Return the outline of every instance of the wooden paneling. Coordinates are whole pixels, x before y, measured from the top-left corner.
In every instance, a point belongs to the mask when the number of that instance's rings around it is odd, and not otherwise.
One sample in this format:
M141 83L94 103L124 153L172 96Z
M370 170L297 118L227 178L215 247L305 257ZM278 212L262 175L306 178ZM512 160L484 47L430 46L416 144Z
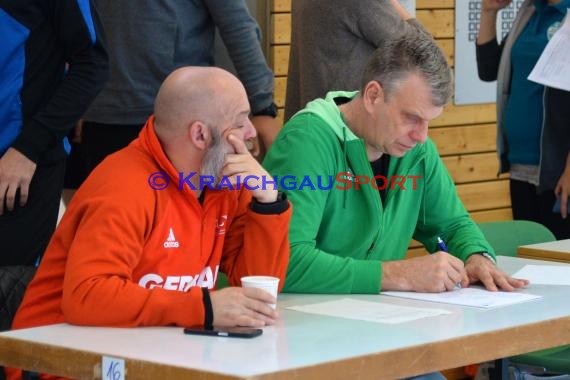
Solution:
M429 254L426 249L422 247L418 247L416 248L412 248L408 249L408 250L405 257L407 258L407 259L421 256Z
M484 222L499 221L512 220L512 211L510 207L505 207L507 208L503 208L491 210L479 211L470 213L473 220L478 223Z
M497 179L498 166L498 160L495 152L490 153L457 155L442 158L445 165L449 171L455 183L462 183L495 180Z
M416 0L416 9L430 9L447 8L449 9L454 8L454 4L455 0Z
M422 244L422 243L416 240L412 239L409 245L410 248L415 248L424 246Z
M436 38L453 38L454 34L454 10L442 9L444 10L418 10L416 13L416 19Z
M436 128L430 128L429 135L436 145L441 156L473 153L490 152L495 151L496 147L495 138L496 140L496 128L495 124L480 124L482 125L463 126Z
M458 194L460 198L469 212L483 210L502 208L509 207L510 203L509 184L508 180L502 180L498 181L465 184L456 185Z
M270 63L273 69L274 75L278 76L282 76L287 75L289 58L290 49L290 45L273 45L270 50Z
M278 107L284 107L286 96L286 92L287 78L285 77L276 77L274 83L274 101Z
M454 66L454 39L437 39L436 41L438 45L443 51L445 55L450 66Z
M290 12L291 10L291 0L272 0L271 3L271 10L273 13L280 12Z
M277 119L279 123L279 125L283 126L284 124L284 110L283 108L279 108L278 111Z
M271 15L270 35L271 39L270 40L271 44L290 44L291 34L291 18L289 13L276 13Z
M433 120L430 124L431 127L438 126L446 126L459 125L474 124L496 122L496 108L494 103L488 104L460 105L462 106L454 105L453 102L446 106L443 113L437 118Z

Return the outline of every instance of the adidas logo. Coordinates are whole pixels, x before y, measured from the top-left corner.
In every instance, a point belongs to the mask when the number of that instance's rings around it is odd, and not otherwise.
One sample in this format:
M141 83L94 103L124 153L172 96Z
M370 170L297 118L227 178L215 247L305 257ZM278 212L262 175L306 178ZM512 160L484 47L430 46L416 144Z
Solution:
M176 239L174 235L173 230L174 229L170 228L170 231L168 236L166 240L163 244L164 248L177 248L179 247L179 243Z

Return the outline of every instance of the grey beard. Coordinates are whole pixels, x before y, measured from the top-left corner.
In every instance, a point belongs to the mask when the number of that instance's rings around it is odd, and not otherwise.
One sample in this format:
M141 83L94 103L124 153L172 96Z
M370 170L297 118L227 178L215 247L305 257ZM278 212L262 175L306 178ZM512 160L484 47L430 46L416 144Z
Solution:
M201 167L201 176L212 176L214 179L214 187L217 187L221 179L221 172L224 165L226 152L225 145L221 138L220 133L215 128L211 128L213 141L211 146L205 154Z

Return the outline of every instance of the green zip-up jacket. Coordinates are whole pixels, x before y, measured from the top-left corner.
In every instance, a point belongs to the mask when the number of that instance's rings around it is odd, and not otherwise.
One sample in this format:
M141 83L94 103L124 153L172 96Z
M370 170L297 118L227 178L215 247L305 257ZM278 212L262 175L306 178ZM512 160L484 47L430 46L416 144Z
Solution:
M286 193L293 205L293 214L290 227L291 256L284 288L285 292L326 293L378 293L381 288L382 262L404 259L411 238L420 240L430 252L436 250L436 240L439 235L447 244L448 250L464 261L473 253L484 251L494 254L492 249L468 214L456 192L454 184L431 140L418 145L401 158L391 156L387 178L389 185L383 205L378 190L369 184L361 185L356 189L356 176L365 176L373 180L374 175L366 153L364 142L348 128L334 100L338 97L353 98L358 92L329 92L326 98L312 101L286 124L266 156L264 167L274 176L280 189Z

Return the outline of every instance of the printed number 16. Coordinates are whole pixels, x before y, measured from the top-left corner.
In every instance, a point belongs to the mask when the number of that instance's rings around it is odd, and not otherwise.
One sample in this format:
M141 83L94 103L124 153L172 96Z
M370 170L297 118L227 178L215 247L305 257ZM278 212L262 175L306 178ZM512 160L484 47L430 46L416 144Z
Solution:
M109 366L106 374L105 375L105 379L110 380L120 380L121 376L120 370L116 367L120 364L117 362L113 361Z

